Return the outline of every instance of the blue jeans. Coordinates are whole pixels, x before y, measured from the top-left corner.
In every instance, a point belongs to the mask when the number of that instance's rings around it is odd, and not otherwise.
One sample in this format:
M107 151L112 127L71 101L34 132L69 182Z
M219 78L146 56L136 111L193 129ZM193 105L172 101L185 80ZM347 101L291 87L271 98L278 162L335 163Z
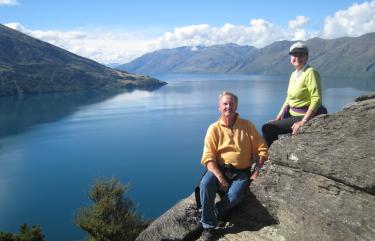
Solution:
M241 201L244 196L246 190L250 184L249 173L248 171L237 170L238 174L234 179L231 184L227 192L215 206L215 198L216 194L219 190L219 183L217 179L211 171L207 171L203 177L200 183L200 197L202 205L202 212L201 221L203 228L214 228L217 223L217 218L219 214L223 214L228 211L235 206Z

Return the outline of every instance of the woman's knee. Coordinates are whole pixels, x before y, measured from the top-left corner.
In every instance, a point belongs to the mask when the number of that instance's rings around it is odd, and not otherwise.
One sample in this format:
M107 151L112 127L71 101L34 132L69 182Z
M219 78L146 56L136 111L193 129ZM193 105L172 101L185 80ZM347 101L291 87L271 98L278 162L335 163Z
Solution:
M263 134L267 134L271 132L270 131L273 129L273 124L271 123L265 123L262 127L262 132Z

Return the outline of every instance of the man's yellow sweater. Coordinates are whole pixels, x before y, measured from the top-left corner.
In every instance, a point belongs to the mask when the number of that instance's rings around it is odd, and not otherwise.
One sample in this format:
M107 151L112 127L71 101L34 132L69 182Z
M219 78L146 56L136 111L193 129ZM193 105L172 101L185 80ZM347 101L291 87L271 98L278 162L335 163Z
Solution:
M266 145L253 124L249 120L240 119L238 114L232 129L224 124L221 118L216 122L210 125L207 131L201 163L204 165L211 161L216 161L218 165L231 164L237 169L245 169L250 167L253 161L256 156L263 156L267 157L267 149Z

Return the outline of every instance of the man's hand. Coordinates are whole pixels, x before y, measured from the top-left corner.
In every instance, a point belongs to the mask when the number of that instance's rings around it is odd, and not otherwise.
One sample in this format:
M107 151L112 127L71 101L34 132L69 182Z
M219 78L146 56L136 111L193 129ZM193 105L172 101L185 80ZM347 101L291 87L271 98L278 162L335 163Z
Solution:
M257 171L256 169L251 176L250 179L252 181L253 181L258 177L259 173L258 169Z
M225 191L228 191L229 187L229 183L227 181L224 176L220 175L219 176L218 178L217 176L218 182L219 180L220 190L227 192Z
M224 176L220 170L216 162L217 161L211 161L207 163L207 169L213 173L218 180L220 187L221 190L226 191L228 190L230 185L229 184Z
M255 180L259 175L260 174L260 170L263 166L265 161L266 161L267 157L263 156L260 156L258 162L255 163L254 170L250 177L250 180L251 182Z

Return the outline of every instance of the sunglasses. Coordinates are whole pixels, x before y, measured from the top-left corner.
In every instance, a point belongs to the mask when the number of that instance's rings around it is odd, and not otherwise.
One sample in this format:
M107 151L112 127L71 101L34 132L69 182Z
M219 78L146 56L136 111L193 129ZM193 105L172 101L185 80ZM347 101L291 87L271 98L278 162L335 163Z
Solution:
M293 53L289 55L292 55L290 56L297 57L301 57L308 56L304 53Z

